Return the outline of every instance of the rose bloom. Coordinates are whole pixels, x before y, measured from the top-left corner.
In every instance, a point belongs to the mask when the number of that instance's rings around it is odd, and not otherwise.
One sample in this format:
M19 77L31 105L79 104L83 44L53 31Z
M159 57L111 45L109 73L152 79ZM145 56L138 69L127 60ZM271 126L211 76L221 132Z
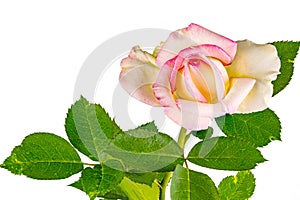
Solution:
M267 108L267 103L271 97L273 92L273 86L271 82L276 79L280 68L280 61L275 47L270 44L256 44L248 40L240 41L236 42L209 30L196 24L190 24L189 26L171 33L165 42L156 48L153 54L144 51L138 46L133 47L128 57L123 59L121 63L122 70L120 74L120 82L123 88L132 96L136 99L152 106L159 106L163 108L166 115L180 126L190 130L199 130L208 128L214 118L222 116L228 113L246 113L260 111Z

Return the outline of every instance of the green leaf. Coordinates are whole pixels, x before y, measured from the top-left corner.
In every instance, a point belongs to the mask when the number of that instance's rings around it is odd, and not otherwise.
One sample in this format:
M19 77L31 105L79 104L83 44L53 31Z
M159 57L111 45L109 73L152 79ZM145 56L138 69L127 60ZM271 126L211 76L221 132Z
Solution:
M214 131L212 127L207 127L209 128L205 130L195 131L191 131L191 135L192 134L202 140L204 139L208 139L209 138L213 135L213 131Z
M145 129L149 131L159 132L158 131L158 130L154 122L154 121L147 123L142 125L137 128L141 129Z
M159 197L160 192L159 187L157 184L153 183L152 186L153 187L150 187L147 185L136 183L125 177L119 186L121 186L120 187L130 200L157 200Z
M107 193L111 191L119 185L123 178L123 172L108 167L104 165L103 166L99 165L97 165L93 168L88 167L84 169L79 180L76 182L70 185L71 186L81 190L85 192L90 198L92 200L99 196L103 196Z
M146 173L127 173L124 175L133 181L137 183L140 183L145 184L151 187L154 182L156 181L161 182L163 179L165 175L165 173L161 172L150 172Z
M109 200L107 199L112 200L110 199L117 200L128 200L128 198L121 188L119 187L121 186L118 186L116 187L112 190L104 195L103 198Z
M286 41L279 41L277 42L272 43L276 48L278 53L279 59L280 57L281 63L280 73L277 78L277 79L272 82L273 86L274 86L273 91L273 97L288 85L292 77L294 68L294 60L297 55L298 50L300 45L300 42Z
M150 131L142 128L138 128L118 135L113 142L113 144L105 152L110 156L116 159L121 160L123 165L127 172L134 173L141 173L157 171L162 172L169 171L173 171L177 164L183 164L183 154L182 150L174 140L168 135L161 133Z
M210 177L205 174L198 172L190 170L181 166L182 165L177 165L172 178L171 187L171 199L174 200L197 200L201 199L210 200L216 200L220 199L217 189L213 181L212 181Z
M255 179L253 174L249 171L241 171L235 176L230 176L223 179L219 185L218 188L221 198L221 200L245 200L249 199L252 195L254 191L255 187Z
M250 143L240 140L236 138L218 137L214 137L203 141L198 143L193 147L188 156L188 160L193 163L204 167L223 170L234 170L238 171L243 170L253 169L257 164L265 161L259 150L258 150Z
M85 98L81 97L68 111L67 117L65 123L65 128L69 139L74 146L82 153L86 155L90 158L97 161L101 160L102 153L104 149L106 149L110 142L121 130L100 105L94 104L90 104Z
M14 148L11 154L4 162L1 167L6 169L17 175L23 174L31 178L38 179L61 179L66 178L81 171L83 169L83 165L79 156L75 150L67 141L60 137L56 135L49 133L33 133L25 138L22 142L21 145Z
M90 104L86 99L82 98L69 109L66 121L66 129L69 139L76 148L83 153L93 159L93 158L110 167L129 172L137 172L170 171L175 169L176 164L183 162L183 154L181 149L175 141L170 136L158 132L153 122L129 131L123 132L108 115L100 105L94 104ZM121 168L119 162L115 167L115 161L121 162Z
M256 146L260 147L264 146L268 144L273 140L281 140L280 132L281 134L281 124L279 119L273 111L269 109L266 109L262 111L246 114L237 114L229 115L229 114L224 117L217 118L216 121L219 126L226 135L232 137L236 137L252 143Z

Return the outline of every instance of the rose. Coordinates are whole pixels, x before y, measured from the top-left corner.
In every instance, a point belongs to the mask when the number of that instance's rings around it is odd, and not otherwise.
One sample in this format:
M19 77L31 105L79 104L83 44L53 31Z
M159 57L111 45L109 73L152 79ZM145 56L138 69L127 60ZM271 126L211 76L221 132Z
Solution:
M273 88L272 81L275 80L279 73L280 63L276 49L273 45L269 44L260 45L247 40L235 42L225 37L210 31L196 24L192 24L187 27L171 33L165 43L157 47L153 54L141 50L139 46L133 47L128 57L123 59L121 63L122 70L120 74L120 82L123 88L133 97L143 102L152 106L161 106L167 116L182 127L192 130L197 130L206 129L214 118L230 113L246 113L259 111L267 108L267 103L272 96Z

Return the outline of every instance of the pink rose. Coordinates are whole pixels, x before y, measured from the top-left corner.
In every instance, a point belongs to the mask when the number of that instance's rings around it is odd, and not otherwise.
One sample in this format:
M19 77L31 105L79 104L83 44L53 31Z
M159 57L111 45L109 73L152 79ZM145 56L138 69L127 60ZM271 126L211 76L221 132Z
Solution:
M272 97L273 87L271 81L275 80L279 73L280 63L276 49L273 45L268 44L260 45L247 40L235 42L225 37L210 31L196 24L192 24L187 27L171 33L167 40L151 54L142 50L137 46L133 47L128 57L122 60L121 64L122 68L120 75L120 82L123 88L133 97L143 102L152 106L161 106L167 116L182 127L192 130L197 130L206 129L214 118L230 113L244 113L260 111L267 108L267 102Z

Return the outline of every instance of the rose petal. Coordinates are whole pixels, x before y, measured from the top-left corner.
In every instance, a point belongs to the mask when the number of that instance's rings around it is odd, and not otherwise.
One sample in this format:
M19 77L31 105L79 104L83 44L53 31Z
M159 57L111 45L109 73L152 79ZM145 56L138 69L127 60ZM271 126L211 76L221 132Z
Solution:
M161 106L166 107L177 107L173 96L171 90L169 81L171 74L172 70L173 69L167 66L163 66L158 74L156 82L153 84L153 88L154 94L156 98L160 102Z
M159 72L159 67L155 65L155 58L150 54L146 52L141 50L139 46L132 47L132 49L128 57L122 60L121 64L122 70L119 77L119 81L123 88L132 96L138 100L143 102L152 106L158 106L160 105L154 94L152 86L154 82L155 82Z
M198 67L189 67L192 79L194 83L201 92L205 98L209 103L214 103L219 101L224 98L225 93L227 89L228 83L228 76L226 71L224 67L221 62L215 59L211 58L209 59L205 57L200 58L203 60ZM205 102L207 101L203 101L201 102Z
M170 80L172 92L175 92L176 87L175 86L177 81L176 80L179 69L180 71L184 66L184 74L186 81L187 85L187 89L192 96L197 100L203 102L214 102L223 98L225 93L226 88L226 84L228 80L227 72L222 64L219 60L223 61L225 63L231 63L231 58L222 49L214 45L198 45L181 50L177 56L167 61L164 65L169 66L172 70ZM193 63L195 59L195 63Z
M172 68L172 71L170 77L170 85L173 93L175 90L176 80L178 72L183 66L184 59L181 57L177 56L172 59L171 59L165 63L165 65Z
M187 48L180 51L178 55L171 59L167 61L164 65L167 65L173 68L171 75L170 80L172 91L176 90L175 89L176 75L181 68L183 67L183 62L187 62L191 59L195 58L196 60L205 57L209 57L213 60L219 60L225 64L227 65L231 63L232 61L231 57L227 54L224 50L217 46L208 44L204 44L206 45L200 45ZM227 73L225 69L224 69L226 75L227 77ZM222 68L224 68L223 65L222 64Z
M208 128L211 124L212 120L211 119L206 117L196 116L187 112L183 111L182 112L182 120L179 125L189 130L204 130Z
M277 50L273 45L269 44L256 44L248 40L238 41L237 53L231 65L227 67L227 70L229 77L247 77L254 78L257 80L266 80L270 81L275 80L279 73L280 65L280 60L277 54Z
M227 112L231 114L237 111L240 105L248 95L251 90L256 82L256 80L255 79L247 78L232 78L231 80L230 78L231 87L228 93L224 99L224 102L227 108Z
M188 27L172 32L158 54L156 62L160 67L167 61L174 57L182 50L188 47L195 46L203 44L210 44L218 46L224 50L231 58L234 58L236 51L236 42L233 41L225 37L211 31L203 27L196 24L190 24Z
M173 94L175 94L177 99L183 99L193 101L195 101L195 97L192 94L188 88L187 82L184 76L184 73L178 72L177 75L176 79L176 83L175 87L176 89Z
M192 78L196 85L204 95L208 101L210 103L214 103L218 101L222 100L225 94L227 87L228 78L226 70L224 70L224 66L219 61L212 58L203 57L199 57L205 64L200 65L198 71L200 72L196 72L196 70L191 67L190 68L190 69L195 77L194 79ZM203 79L203 80L201 84L200 80ZM206 68L205 70L205 66L207 66ZM206 95L204 94L208 94L208 96ZM201 62L198 63L201 64ZM206 101L201 101L204 102Z
M180 125L190 130L200 130L207 129L208 127L211 123L214 117L215 112L215 108L213 104L208 104L184 100L178 99L180 100L176 100L177 105L180 109L181 113L181 118ZM223 111L222 115L226 113L224 112Z
M160 103L163 107L165 114L172 120L179 125L187 129L192 130L197 130L206 129L209 125L211 121L211 119L207 117L205 117L191 113L185 110L185 105L183 109L179 109L175 100L172 94L170 86L169 79L170 78L172 69L169 67L165 66L163 67L162 67L157 79L156 83L153 84L153 87L154 93L156 97L160 102Z
M204 117L210 118L211 119L225 115L227 110L224 104L220 102L216 104L209 104L197 102L194 102L186 100L185 100L180 99L176 100L178 107L182 110L191 114L195 116Z
M238 45L237 52L236 56L231 65L226 68L228 73L229 77L248 77L253 78L257 80L253 88L249 94L241 104L237 111L244 113L261 111L267 107L267 103L271 97L273 92L273 87L271 81L275 80L279 73L280 65L280 60L277 54L277 50L273 45L269 44L256 44L247 40L242 41L238 41Z
M223 49L215 45L209 44L202 44L204 45L199 45L186 48L182 50L178 53L178 57L182 58L183 59L189 59L192 57L202 56L215 58L219 60L225 64L226 65L230 64L232 62L233 58L228 55Z
M237 111L241 113L247 113L260 111L265 109L269 106L267 105L272 96L273 92L273 86L271 82L263 81L257 81L254 86L253 88L247 96L243 101L239 107Z
M190 130L198 130L207 129L210 123L211 123L211 119L208 117L197 115L193 113L191 113L186 110L186 106L185 106L181 109L178 108L173 98L172 97L170 90L168 88L161 86L163 85L154 84L153 87L156 96L160 101L160 103L165 106L163 106L164 112L168 117L180 126Z
M153 89L155 97L159 100L161 106L163 107L166 114L168 116L175 122L178 124L180 123L180 111L177 106L171 91L169 80L171 73L172 69L170 67L164 66L163 66L160 71L156 81L153 85Z
M202 94L200 90L204 88L206 83L207 82L204 82L203 77L201 77L197 76L195 72L194 73L193 72L191 68L187 66L184 69L184 77L187 84L187 89L192 96L198 101L207 103L208 101L204 95ZM208 99L210 97L209 95L209 91L207 91L208 94L206 95ZM198 79L199 78L198 82L195 83L194 81ZM197 88L197 85L199 85L199 88ZM192 76L192 72L193 73L194 77ZM199 81L203 80L202 82ZM201 90L204 91L205 93L205 90ZM201 72L200 75L202 75Z

